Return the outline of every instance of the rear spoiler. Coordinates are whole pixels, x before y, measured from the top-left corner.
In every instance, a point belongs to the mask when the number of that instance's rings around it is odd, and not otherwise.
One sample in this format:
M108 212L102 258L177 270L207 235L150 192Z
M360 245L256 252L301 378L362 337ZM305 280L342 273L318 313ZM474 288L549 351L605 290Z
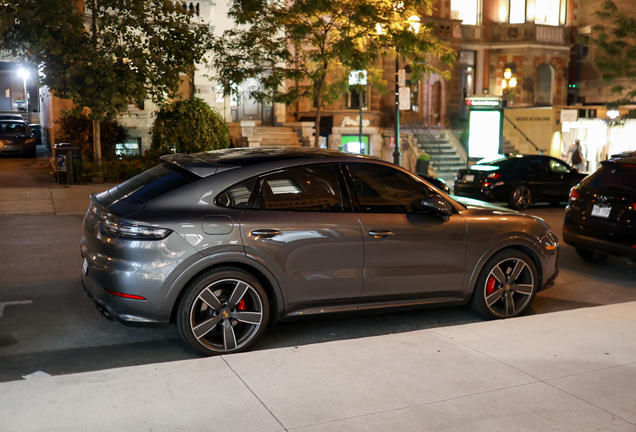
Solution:
M161 156L160 159L166 162L173 164L198 176L203 178L231 169L237 168L239 166L231 165L219 165L213 155L205 153L199 153L197 154L172 154Z

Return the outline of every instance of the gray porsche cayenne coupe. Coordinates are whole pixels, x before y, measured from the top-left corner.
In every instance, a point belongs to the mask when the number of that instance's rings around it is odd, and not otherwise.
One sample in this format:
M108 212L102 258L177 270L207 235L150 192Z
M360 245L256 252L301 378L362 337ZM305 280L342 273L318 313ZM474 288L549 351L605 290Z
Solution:
M80 244L83 260L82 283L102 314L127 324L166 325L174 322L185 342L203 355L239 352L252 346L270 323L293 317L334 312L369 311L384 308L411 308L434 305L471 304L474 309L489 318L517 317L529 308L537 292L552 285L557 275L558 241L544 220L476 201L454 199L407 171L375 158L325 150L296 148L247 148L164 156L165 162L101 194L94 194L84 221L84 237Z

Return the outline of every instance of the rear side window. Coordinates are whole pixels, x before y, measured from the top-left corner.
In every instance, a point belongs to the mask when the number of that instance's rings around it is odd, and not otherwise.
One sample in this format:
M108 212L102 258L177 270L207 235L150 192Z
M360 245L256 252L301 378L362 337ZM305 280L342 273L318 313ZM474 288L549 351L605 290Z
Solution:
M332 165L312 165L293 168L263 176L259 179L260 191L253 209L263 210L329 212L344 212L337 176L336 167Z
M219 196L217 199L217 204L224 207L233 208L251 208L250 198L256 183L256 178L253 178L235 185L230 188Z
M636 168L610 163L611 164L603 164L602 167L593 174L582 181L582 184L593 189L608 190L613 190L629 192L636 192Z
M118 186L121 192L134 198L142 201L147 202L157 197L199 180L201 178L190 172L170 163L163 163L140 174L126 181Z
M545 166L542 160L538 158L525 158L519 160L516 166L517 171L524 173L545 173L546 171Z

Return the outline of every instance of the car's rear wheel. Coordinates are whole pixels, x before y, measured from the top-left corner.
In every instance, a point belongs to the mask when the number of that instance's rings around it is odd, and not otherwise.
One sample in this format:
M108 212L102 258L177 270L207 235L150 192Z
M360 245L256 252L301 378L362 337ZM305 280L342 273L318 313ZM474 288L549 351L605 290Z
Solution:
M525 312L530 306L538 290L539 284L538 273L535 265L529 257L520 251L509 249L498 253L488 260L477 281L471 304L473 309L487 318L506 318L518 316Z
M523 210L527 209L530 205L532 201L532 195L530 190L527 186L523 185L519 185L513 189L509 199L509 206L516 210Z
M269 315L269 305L266 293L258 280L251 274L241 269L233 267L221 267L207 272L192 281L181 301L178 309L176 322L180 335L192 348L204 355L208 355L235 353L249 349L265 330Z
M608 255L598 252L596 252L585 249L579 247L575 247L576 251L579 256L583 259L589 262L593 262L597 263L605 261L608 257Z

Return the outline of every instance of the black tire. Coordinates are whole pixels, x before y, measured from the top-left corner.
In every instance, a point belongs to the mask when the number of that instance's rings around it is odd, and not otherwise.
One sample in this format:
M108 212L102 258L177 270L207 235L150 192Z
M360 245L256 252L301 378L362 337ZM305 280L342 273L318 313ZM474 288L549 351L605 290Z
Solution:
M522 185L517 185L512 191L509 198L509 207L518 211L525 210L529 207L532 202L532 194L528 186Z
M179 333L189 346L198 352L206 356L235 353L247 350L255 343L265 330L268 321L270 309L267 295L260 282L251 274L239 268L228 266L209 270L191 282L180 302L177 313L176 322Z
M520 251L512 249L507 249L497 253L490 258L484 266L476 283L471 301L471 308L486 318L492 319L516 317L524 313L531 305L538 291L540 282L535 264L527 255ZM514 272L518 272L516 277L510 282ZM500 273L495 269L499 267Z
M576 246L576 252L580 257L586 261L595 263L599 263L605 261L608 257L608 255L598 252L596 252L585 249Z

